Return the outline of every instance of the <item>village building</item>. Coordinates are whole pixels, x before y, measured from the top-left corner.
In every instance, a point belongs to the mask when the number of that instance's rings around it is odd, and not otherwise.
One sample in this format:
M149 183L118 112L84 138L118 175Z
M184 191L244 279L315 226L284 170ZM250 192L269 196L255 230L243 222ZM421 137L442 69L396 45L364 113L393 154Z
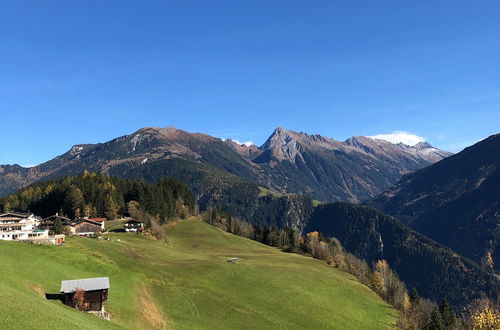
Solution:
M74 221L66 217L62 216L57 213L53 215L48 217L41 220L39 225L38 228L45 229L53 232L54 230L54 226L57 219L60 221L63 227L73 227L74 225Z
M91 220L95 222L97 222L101 224L101 231L105 231L105 223L107 220L107 218L89 218L89 220Z
M108 296L108 291L110 287L108 277L103 277L101 278L92 278L72 280L66 280L61 282L60 294L64 296L63 301L67 306L75 307L76 302L74 297L77 290L83 290L84 294L81 303L80 310L87 311L103 312Z
M42 239L48 239L48 230L39 229L38 226L40 222L40 218L31 213L7 212L0 215L0 240L14 241Z
M75 235L83 236L87 236L102 232L102 224L89 219L79 219L75 224L72 230L72 232L73 230Z
M144 224L142 221L134 219L127 220L124 224L125 231L130 232L142 232L144 229Z

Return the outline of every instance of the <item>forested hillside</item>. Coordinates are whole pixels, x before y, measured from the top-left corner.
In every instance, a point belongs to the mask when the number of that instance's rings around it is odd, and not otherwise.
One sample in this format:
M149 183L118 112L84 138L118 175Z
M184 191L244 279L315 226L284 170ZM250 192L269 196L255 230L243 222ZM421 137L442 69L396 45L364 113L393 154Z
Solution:
M160 179L157 183L153 184L140 179L123 179L111 177L101 174L85 172L77 176L58 179L36 184L21 190L16 193L0 199L0 209L7 210L31 211L43 217L47 217L58 212L70 217L101 216L111 219L130 213L130 207L141 210L158 217L161 222L180 215L195 212L194 199L188 187L176 180L167 178Z
M462 307L482 295L486 295L496 300L500 293L500 284L494 275L482 270L477 264L462 257L451 250L414 231L395 218L386 215L376 210L367 207L344 203L332 203L318 206L305 230L310 231L319 231L325 235L336 237L348 251L372 263L382 259L387 260L392 268L396 270L399 275L410 288L414 287L424 296L437 301L445 298L456 306Z
M201 212L213 207L217 207L249 223L269 226L276 225L281 228L289 227L302 230L312 211L312 200L304 195L284 194L278 194L261 187L251 181L226 172L211 166L180 159L168 159L145 164L135 169L121 172L119 167L113 173L120 176L132 178L143 178L150 182L154 182L163 177L174 177L184 183L193 191L198 207Z
M387 213L400 218L416 230L451 248L461 254L481 264L486 269L500 270L500 134L496 134L468 148L457 154L428 167L405 176L398 184L371 202L372 205Z

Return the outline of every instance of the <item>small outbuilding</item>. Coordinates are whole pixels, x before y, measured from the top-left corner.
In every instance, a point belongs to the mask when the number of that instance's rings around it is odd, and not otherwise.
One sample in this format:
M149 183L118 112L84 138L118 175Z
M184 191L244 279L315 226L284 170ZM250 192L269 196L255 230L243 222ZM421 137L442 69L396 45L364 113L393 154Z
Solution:
M79 310L86 311L95 311L99 312L103 310L108 297L108 291L110 287L108 277L103 277L99 278L92 278L72 280L66 280L61 282L60 293L64 296L63 301L66 305L76 308L76 304L75 293L81 289L83 292L83 300Z
M233 258L231 258L225 261L229 262L228 263L236 264L237 262L237 258L235 257Z

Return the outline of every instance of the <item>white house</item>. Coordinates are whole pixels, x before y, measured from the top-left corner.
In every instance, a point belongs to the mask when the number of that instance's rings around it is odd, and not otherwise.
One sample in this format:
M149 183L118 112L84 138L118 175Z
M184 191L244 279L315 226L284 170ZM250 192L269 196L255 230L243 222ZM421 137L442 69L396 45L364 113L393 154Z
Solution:
M36 229L39 222L39 218L30 213L7 212L7 213L0 214L0 240L25 240L48 239L48 230Z

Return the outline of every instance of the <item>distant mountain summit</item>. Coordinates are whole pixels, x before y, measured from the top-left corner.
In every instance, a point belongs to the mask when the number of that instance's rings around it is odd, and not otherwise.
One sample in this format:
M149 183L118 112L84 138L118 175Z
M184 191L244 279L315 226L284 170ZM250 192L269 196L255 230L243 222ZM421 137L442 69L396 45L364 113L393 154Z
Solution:
M360 136L353 137L343 142L319 135L300 133L278 127L261 147L239 144L231 140L224 140L200 133L190 133L170 126L165 128L146 127L135 132L104 143L75 145L66 153L40 165L29 168L23 168L15 165L0 166L0 195L4 195L36 181L68 175L74 175L85 170L95 171L125 176L128 171L160 160L179 159L197 164L204 164L254 182L260 185L282 193L299 193L306 194L316 199L327 201L346 201L357 202L374 197L394 183L404 174L431 164L450 155L429 145L424 143L413 146L392 143Z

